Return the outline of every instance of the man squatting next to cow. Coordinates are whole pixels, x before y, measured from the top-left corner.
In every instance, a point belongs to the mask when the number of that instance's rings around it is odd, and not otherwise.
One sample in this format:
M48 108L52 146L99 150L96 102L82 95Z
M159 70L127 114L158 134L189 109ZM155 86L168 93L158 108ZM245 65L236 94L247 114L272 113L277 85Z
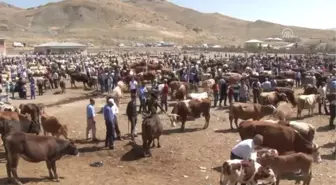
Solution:
M263 142L263 136L259 135L254 136L253 139L247 139L242 141L235 146L231 151L230 158L231 160L236 159L248 160L251 159L251 155L256 149L260 149Z

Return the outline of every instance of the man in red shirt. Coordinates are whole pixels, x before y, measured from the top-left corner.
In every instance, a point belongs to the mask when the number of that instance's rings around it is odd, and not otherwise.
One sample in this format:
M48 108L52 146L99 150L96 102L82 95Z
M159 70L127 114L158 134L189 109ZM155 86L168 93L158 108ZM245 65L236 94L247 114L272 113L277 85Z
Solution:
M214 99L214 107L218 106L217 105L219 93L219 87L218 80L215 80L215 83L212 87Z
M167 99L168 101L168 96L169 88L167 83L167 79L165 79L164 82L164 86L161 92L161 104L162 108L164 104L165 108L164 106L166 112L167 112L168 106Z

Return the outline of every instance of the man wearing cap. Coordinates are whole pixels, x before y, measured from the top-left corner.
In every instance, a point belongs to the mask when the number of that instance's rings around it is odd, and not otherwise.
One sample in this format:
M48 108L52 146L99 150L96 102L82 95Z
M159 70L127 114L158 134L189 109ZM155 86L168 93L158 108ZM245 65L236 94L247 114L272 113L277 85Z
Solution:
M122 140L121 137L121 133L119 128L117 115L119 112L119 107L118 109L117 105L112 97L108 96L107 99L107 101L111 101L112 103L111 109L114 117L113 123L114 127L113 137L114 135L115 140ZM116 138L115 136L116 133Z
M259 135L254 136L253 139L247 139L242 141L235 146L231 151L230 159L236 159L249 160L251 157L251 155L255 149L257 149L262 145L263 141L263 136Z
M110 149L114 149L114 138L113 134L115 129L114 128L114 117L113 112L111 108L113 105L113 99L108 99L107 103L104 107L103 110L106 127L106 134L105 143L105 147L109 147Z
M131 137L134 142L134 137L138 136L137 135L135 129L137 121L137 112L136 108L137 110L136 100L136 96L137 95L133 94L131 96L131 100L128 104L127 103L126 114L128 118L129 122L131 122Z

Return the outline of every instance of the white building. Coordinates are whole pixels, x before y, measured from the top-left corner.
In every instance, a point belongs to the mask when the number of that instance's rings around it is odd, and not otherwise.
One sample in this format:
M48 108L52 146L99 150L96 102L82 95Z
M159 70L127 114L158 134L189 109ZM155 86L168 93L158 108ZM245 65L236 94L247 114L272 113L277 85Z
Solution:
M251 40L246 41L244 45L246 49L247 48L254 48L252 47L256 48L254 47L259 47L261 43L262 44L264 42L259 40L253 39Z
M44 44L38 45L34 47L34 53L49 54L55 54L74 53L79 53L86 54L87 52L87 46L82 44L70 42L50 42Z

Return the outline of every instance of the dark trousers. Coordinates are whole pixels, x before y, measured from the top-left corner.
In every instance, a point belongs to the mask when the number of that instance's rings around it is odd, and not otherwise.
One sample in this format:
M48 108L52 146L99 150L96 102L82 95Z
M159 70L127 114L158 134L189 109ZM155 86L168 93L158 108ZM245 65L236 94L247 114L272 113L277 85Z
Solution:
M231 152L230 157L231 160L236 159L242 159L242 158L238 156Z
M146 112L146 99L139 97L140 104L139 109L140 114L141 112L142 111Z
M136 126L137 122L137 116L133 116L128 118L131 123L131 137L134 141L135 131Z
M296 87L300 87L301 85L301 79L297 78L296 77L295 83Z
M239 102L246 103L247 102L247 98L245 97L239 97Z
M31 99L35 99L35 90L31 90Z
M58 80L54 79L53 81L55 89L59 88L58 87Z
M161 98L161 107L164 107L164 109L167 113L168 108L167 97L165 98Z
M115 129L114 130L114 126L112 122L106 121L105 120L106 128L106 134L105 143L105 147L113 147L114 143L114 138L113 133Z
M238 101L239 94L235 93L234 92L233 97L235 102L239 102Z
M227 94L226 93L222 94L220 96L219 106L223 106L221 105L223 100L224 100L224 106L228 105L227 104Z
M260 98L259 100L260 92L256 91L253 91L253 103L260 103Z
M44 85L40 84L38 86L38 92L39 96L42 96L43 94L43 86Z
M214 106L215 108L217 106L218 98L219 100L218 96L219 98L219 93L216 91L215 90L213 94L214 96Z
M322 110L321 112L322 105L323 105L325 113L325 114L329 114L326 103L323 99L323 102L318 104L318 109L320 114L322 114Z

